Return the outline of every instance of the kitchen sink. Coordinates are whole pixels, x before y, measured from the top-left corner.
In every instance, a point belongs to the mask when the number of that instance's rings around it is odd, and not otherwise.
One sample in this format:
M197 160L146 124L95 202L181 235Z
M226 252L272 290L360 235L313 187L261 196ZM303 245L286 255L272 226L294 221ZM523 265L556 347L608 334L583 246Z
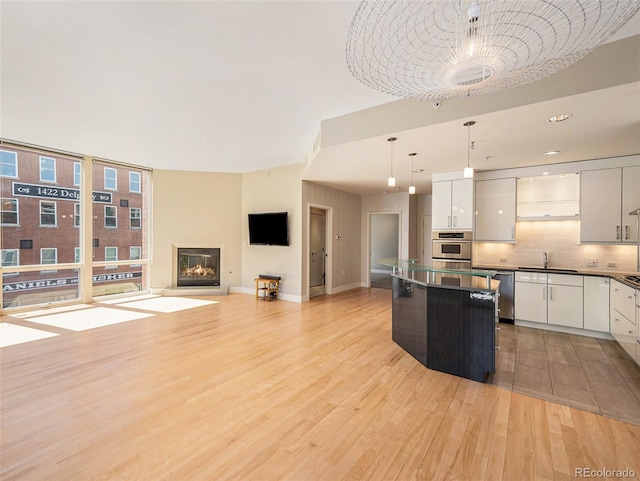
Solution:
M537 272L558 273L577 273L578 271L574 269L549 268L539 267L519 267L516 269L523 271Z

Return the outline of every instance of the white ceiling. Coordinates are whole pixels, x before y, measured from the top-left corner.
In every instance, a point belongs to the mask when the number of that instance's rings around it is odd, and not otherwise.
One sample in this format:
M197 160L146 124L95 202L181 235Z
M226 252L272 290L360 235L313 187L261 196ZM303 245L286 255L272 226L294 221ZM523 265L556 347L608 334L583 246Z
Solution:
M0 2L1 61L0 137L154 168L223 172L246 172L303 162L317 136L321 121L398 100L368 88L351 77L345 62L345 44L349 25L358 1L104 1L27 1ZM538 104L476 116L471 138L478 138L471 162L482 169L639 153L640 91L637 83L602 91L596 96L557 100L555 105ZM382 189L390 168L386 134L323 148L304 177L356 193L375 193ZM399 159L396 170L400 185L409 186L408 151L418 152L414 163L427 171L416 179L419 193L430 192L430 173L463 169L467 159L467 132L457 120L403 132L395 146ZM566 105L575 115L569 124L552 131L536 122L541 116L564 111ZM552 148L588 157L543 158L539 154ZM637 15L615 39L640 33L640 19ZM437 152L440 159L459 159L444 166L429 154ZM591 143L595 131L601 141Z

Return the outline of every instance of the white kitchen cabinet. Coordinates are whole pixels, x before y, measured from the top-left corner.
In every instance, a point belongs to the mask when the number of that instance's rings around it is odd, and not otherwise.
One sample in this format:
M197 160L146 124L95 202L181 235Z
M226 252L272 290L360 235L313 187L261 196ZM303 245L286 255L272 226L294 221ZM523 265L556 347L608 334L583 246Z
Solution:
M515 271L515 289L514 293L515 313L516 320L520 320L543 323L547 323L547 274L543 273Z
M549 274L536 272L515 271L515 316L516 320L544 323L579 328L583 328L584 301L583 296L583 276L579 275L555 274Z
M432 185L432 230L471 230L473 225L473 179L458 179L450 180L434 181Z
M568 174L547 175L532 177L527 176L517 180L517 217L519 221L528 220L577 220L579 216L580 186L579 173L566 173Z
M595 331L605 332L609 332L610 300L610 278L593 276L584 276L584 328Z
M492 241L511 242L515 240L516 204L516 178L507 178L505 179L483 180L475 181L475 241Z
M580 200L581 238L581 242L612 242L633 243L637 242L638 237L636 217L627 214L640 206L640 165L630 167L605 169L586 171L581 172L581 193Z
M583 320L583 276L577 275L553 274L549 274L547 287L548 311L547 322L550 324L572 327L581 329L584 327Z
M615 339L636 362L640 364L640 360L638 357L638 350L640 335L637 317L640 310L637 306L640 302L637 298L638 295L636 290L626 285L614 280L611 281L610 314L611 321L610 326L610 332Z

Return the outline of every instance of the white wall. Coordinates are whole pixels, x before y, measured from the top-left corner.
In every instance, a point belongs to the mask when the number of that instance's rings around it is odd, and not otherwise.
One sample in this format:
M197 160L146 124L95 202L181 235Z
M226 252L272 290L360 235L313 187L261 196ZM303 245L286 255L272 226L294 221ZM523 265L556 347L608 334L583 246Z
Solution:
M301 164L288 166L242 174L242 190L241 211L238 215L241 226L242 289L247 293L255 291L255 279L259 274L276 275L283 278L280 285L281 297L287 300L300 301L302 280L301 271L302 234L303 212L301 203L302 193ZM250 246L248 236L248 213L280 212L288 211L289 231L289 246Z
M221 286L239 286L241 277L241 225L242 217L241 204L242 178L240 174L231 174L166 170L154 170L152 174L152 232L153 244L151 278L151 289L157 289L174 287L173 270L173 245L199 247L221 247Z

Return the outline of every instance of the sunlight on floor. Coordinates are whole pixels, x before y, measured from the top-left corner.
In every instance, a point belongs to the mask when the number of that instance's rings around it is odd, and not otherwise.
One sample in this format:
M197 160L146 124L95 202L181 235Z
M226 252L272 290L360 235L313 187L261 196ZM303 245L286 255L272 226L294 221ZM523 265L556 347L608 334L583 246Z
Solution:
M17 325L9 323L3 322L0 325L0 347L4 347L22 343L50 337L57 336L58 334L53 333Z
M163 297L159 296L154 298L118 303L117 306L125 308L132 308L166 313L219 303L219 301L215 301L201 300L182 297Z
M105 307L96 307L94 308L70 312L64 312L50 315L31 318L32 317L25 318L25 320L32 322L75 331L82 331L90 329L139 319L153 316L153 314L143 313Z

